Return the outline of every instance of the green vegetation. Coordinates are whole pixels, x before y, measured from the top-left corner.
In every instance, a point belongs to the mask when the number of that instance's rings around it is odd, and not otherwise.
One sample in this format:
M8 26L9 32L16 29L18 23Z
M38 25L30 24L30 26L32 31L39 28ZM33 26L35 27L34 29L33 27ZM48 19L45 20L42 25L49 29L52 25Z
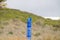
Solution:
M3 3L7 0L0 0L0 9L3 8L5 8L6 4L7 3Z
M9 32L8 34L13 34L13 32Z
M3 2L7 0L5 0L0 0L0 2Z
M32 19L33 22L40 18L39 16L34 15L31 13L21 11L14 9L16 10L12 9L8 9L6 8L4 9L0 9L0 20L4 20L15 19L19 19L24 22L26 22L26 21L28 17L32 17L33 21ZM41 16L41 18L42 18L42 17Z
M44 24L52 25L54 27L60 27L60 20L56 20L46 19Z
M40 20L41 23L42 21L44 25L48 24L49 25L56 26L57 24L60 28L60 20L57 20L45 19L43 17L34 15L34 14L27 12L22 11L15 9L3 8L1 8L0 11L0 21L3 21L13 19L17 19L21 20L21 21L26 23L28 17L31 17L32 19L32 21L33 23L37 21L38 20Z

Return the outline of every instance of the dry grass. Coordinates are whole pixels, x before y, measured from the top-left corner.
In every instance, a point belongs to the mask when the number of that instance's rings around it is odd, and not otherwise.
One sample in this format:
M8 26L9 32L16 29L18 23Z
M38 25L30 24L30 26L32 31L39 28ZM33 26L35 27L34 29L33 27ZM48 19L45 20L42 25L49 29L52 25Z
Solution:
M41 40L60 40L60 36L58 34L54 34L46 33L41 36L40 37Z
M0 40L26 40L26 38L24 37L12 36L8 37L0 37Z

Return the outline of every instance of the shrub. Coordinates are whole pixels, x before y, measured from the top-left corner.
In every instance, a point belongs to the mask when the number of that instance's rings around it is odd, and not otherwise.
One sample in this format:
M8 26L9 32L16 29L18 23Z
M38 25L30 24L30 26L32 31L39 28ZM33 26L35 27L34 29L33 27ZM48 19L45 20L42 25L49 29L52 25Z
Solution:
M9 32L8 34L13 34L13 32Z
M60 25L55 24L55 25L52 26L55 27L60 28Z
M5 28L1 26L0 28L3 29Z

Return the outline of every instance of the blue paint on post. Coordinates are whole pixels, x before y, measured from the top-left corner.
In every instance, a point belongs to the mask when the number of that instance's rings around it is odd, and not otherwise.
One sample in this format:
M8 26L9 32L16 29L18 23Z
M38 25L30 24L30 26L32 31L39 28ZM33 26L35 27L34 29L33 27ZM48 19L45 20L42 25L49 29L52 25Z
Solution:
M27 36L28 40L31 40L31 32L32 22L32 18L28 18L27 21Z
M27 20L27 27L31 27L32 25L32 20L33 19L29 18Z

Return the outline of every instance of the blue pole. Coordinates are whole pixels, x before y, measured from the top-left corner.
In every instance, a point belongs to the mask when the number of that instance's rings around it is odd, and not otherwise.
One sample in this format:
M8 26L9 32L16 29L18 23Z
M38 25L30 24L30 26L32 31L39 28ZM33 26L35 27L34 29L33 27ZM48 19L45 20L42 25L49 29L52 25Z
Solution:
M32 18L28 18L27 21L27 39L30 40L31 40L31 32L32 22Z

